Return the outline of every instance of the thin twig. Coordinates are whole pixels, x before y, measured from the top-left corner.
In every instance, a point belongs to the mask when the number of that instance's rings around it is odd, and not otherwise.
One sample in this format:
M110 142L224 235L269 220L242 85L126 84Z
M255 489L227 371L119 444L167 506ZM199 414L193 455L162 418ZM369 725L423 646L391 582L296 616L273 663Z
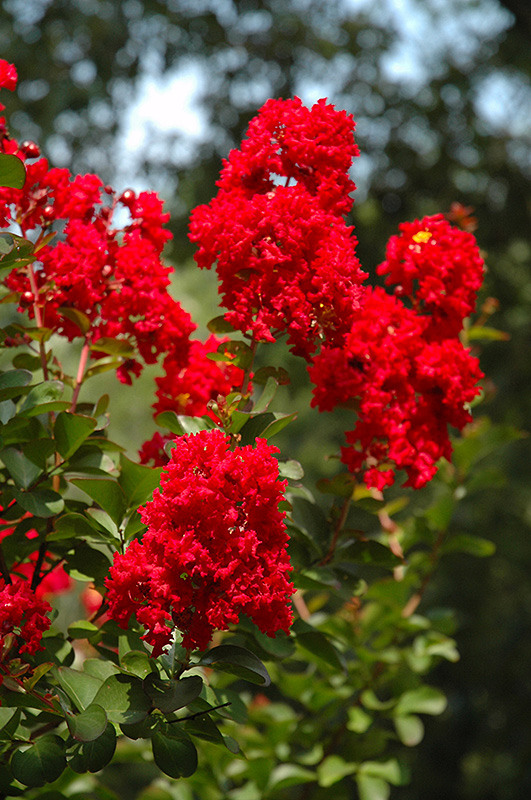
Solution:
M330 562L334 554L338 539L342 529L346 521L351 501L351 496L345 498L339 519L334 531L328 551L318 564L322 566Z
M76 406L83 380L86 366L90 349L90 343L87 336L85 338L84 343L82 348L78 367L70 409L71 414L75 412Z

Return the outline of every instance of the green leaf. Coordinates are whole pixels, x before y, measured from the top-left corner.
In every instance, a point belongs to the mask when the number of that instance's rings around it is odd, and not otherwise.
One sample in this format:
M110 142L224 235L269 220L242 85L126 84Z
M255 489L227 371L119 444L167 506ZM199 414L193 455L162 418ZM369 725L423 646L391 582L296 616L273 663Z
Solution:
M62 395L64 390L64 384L60 381L55 380L53 381L46 381L32 387L20 409L19 415L25 417L32 415L32 412L39 413L44 413L39 409L44 405L46 411L49 403L53 403L59 399Z
M291 480L300 481L304 476L304 471L301 464L295 460L289 460L284 462L279 461L279 475L283 478L287 478Z
M153 661L145 651L133 650L129 650L120 657L120 666L126 671L143 679L148 675L154 671Z
M17 749L11 760L11 769L15 778L27 787L38 787L57 779L66 767L66 760L64 750L64 742L59 736L49 735L44 735L35 740L31 745Z
M403 774L399 763L395 758L384 761L364 761L359 767L359 774L381 779L392 784L397 786L403 784Z
M317 771L318 775L319 785L325 789L341 780L346 776L356 772L358 764L345 762L342 758L336 755L331 755L326 758L318 767Z
M207 323L207 327L210 332L215 334L226 333L231 333L235 331L234 327L225 319L224 315L220 315L212 319Z
M152 737L152 748L154 761L163 773L173 778L189 777L196 771L198 763L197 751L192 741L187 737L170 737L158 732Z
M135 677L123 674L113 675L106 679L94 698L94 702L102 706L106 711L110 721L118 723L132 723L141 721L146 717L151 708L151 701L143 690L142 681Z
M478 557L488 557L494 554L496 547L495 543L490 540L474 535L462 534L458 534L453 536L441 546L441 552L445 554L455 552L459 552Z
M15 369L4 372L0 374L0 401L16 396L21 393L21 389L27 387L33 376L30 370L23 369ZM29 392L31 387L27 388Z
M68 635L73 639L85 639L99 632L99 628L88 620L83 620L83 619L73 623L68 626Z
M75 324L79 328L81 333L84 335L88 332L91 326L91 322L87 315L75 308L65 307L60 307L57 312L62 316L65 317Z
M94 581L97 585L101 585L108 572L110 565L109 559L105 553L98 549L91 547L86 542L78 542L69 554L65 565L65 569L74 579L84 581Z
M66 667L59 667L53 670L53 674L61 687L75 704L79 711L84 711L93 701L102 686L101 680L86 673Z
M184 730L189 734L198 738L220 745L225 746L224 738L219 729L207 713L203 715L194 718L194 719L186 721L184 725Z
M18 268L22 268L32 263L35 259L33 243L22 237L11 233L4 232L0 234L0 275L3 280L12 269ZM12 302L20 296L16 294L13 299L4 298L3 302Z
M359 795L359 800L388 800L390 793L390 788L388 783L381 779L360 773L356 777Z
M297 413L286 414L267 412L253 417L241 428L242 445L254 444L256 438L260 437L268 439L279 432L297 417Z
M93 741L100 737L107 728L107 716L105 710L99 705L92 703L80 715L67 715L67 724L72 737L78 741L87 742Z
M79 448L92 432L95 428L97 423L94 418L63 411L59 413L55 422L54 433L58 451L65 461Z
M344 546L341 545L336 548L335 557L336 561L350 561L357 563L365 564L392 569L403 562L386 546L374 540L358 541L352 541Z
M237 676L253 683L265 686L269 686L271 682L270 677L263 663L250 651L245 648L236 645L226 644L213 648L203 655L198 663L201 665L210 666L214 668Z
M302 620L297 620L297 624L293 626L293 632L296 633L296 642L305 650L311 653L321 659L336 670L344 673L345 665L340 654L325 635L321 632L313 629L309 625L310 630L302 630ZM297 626L298 630L294 630Z
M424 734L424 725L422 721L418 716L413 715L395 716L394 723L397 734L401 742L405 745L410 747L415 746L422 741Z
M136 464L121 454L120 459L121 473L119 479L119 483L123 490L127 503L128 508L137 508L145 503L152 498L154 490L159 487L162 468L152 468L147 466Z
M348 718L347 729L356 733L364 733L370 726L372 724L373 718L368 714L359 706L354 706L348 709Z
M253 358L253 351L245 342L238 340L230 340L220 344L217 349L217 353L208 353L206 356L212 360L221 360L229 363L244 370L248 368L252 364Z
M257 370L253 377L253 383L256 385L263 385L267 383L268 378L273 377L279 385L288 385L290 382L289 374L283 367L277 368L269 366L266 367L262 367Z
M261 395L254 405L253 409L253 413L261 413L266 412L275 395L279 385L274 377L268 377Z
M74 485L81 489L93 499L103 510L107 512L113 521L118 525L121 523L126 509L126 500L125 495L121 487L117 481L111 478L74 478L69 481Z
M307 783L316 781L316 774L295 764L281 764L274 768L271 773L267 787L268 792L279 790Z
M347 498L352 496L355 485L355 478L349 473L341 473L328 480L325 478L318 480L316 486L321 493Z
M439 715L446 709L447 703L447 699L443 692L431 686L423 685L416 689L404 693L399 699L394 711L395 716L406 716L412 714L421 713L433 715Z
M165 713L170 713L186 706L199 696L203 687L203 682L200 676L193 676L182 678L179 680L171 680L165 681L160 679L153 673L146 676L143 683L144 690L151 699L154 707L159 709Z
M506 332L487 326L471 326L466 332L466 336L470 342L475 341L508 341L511 335Z
M64 507L64 500L59 494L51 490L41 489L37 489L23 492L18 490L13 487L12 492L18 504L26 511L37 517L44 518L50 518L60 513Z
M74 513L69 513L55 519L54 530L48 537L48 541L59 541L74 538L92 538L101 539L97 531L93 528L82 514Z
M102 337L93 343L90 348L94 352L102 352L111 355L118 355L128 357L135 353L135 347L129 342L127 340Z
M19 189L23 189L26 179L26 170L23 162L15 155L2 153L0 156L0 187Z
M0 458L4 464L12 478L18 486L24 489L28 489L44 471L41 468L27 458L22 451L9 446L0 452Z
M81 744L74 755L69 761L69 765L75 772L84 773L88 771L93 773L101 770L112 760L116 746L116 733L112 724L108 723L106 728L102 734L95 740Z

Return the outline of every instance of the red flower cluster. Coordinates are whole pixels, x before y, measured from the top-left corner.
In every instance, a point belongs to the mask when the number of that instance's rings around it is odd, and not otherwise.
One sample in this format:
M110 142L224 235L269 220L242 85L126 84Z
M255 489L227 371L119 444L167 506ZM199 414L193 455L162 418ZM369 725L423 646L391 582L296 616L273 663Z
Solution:
M386 285L396 284L395 295L409 297L416 311L430 316L430 324L426 330L426 337L437 341L458 336L463 326L463 320L475 310L477 291L481 288L484 275L484 264L475 237L470 233L452 225L440 214L399 225L400 234L390 238L386 250L386 259L377 269L378 274L386 276Z
M263 632L273 637L278 630L288 631L292 618L288 603L294 588L287 578L290 567L286 550L287 534L283 523L284 513L278 509L285 483L278 480L278 465L273 455L278 450L259 438L254 449L248 446L231 450L229 436L216 429L176 439L160 488L141 511L142 520L149 527L141 542L133 541L124 555L116 555L107 580L109 615L125 628L132 613L148 629L144 637L153 647L153 655L158 655L171 638L171 628L176 627L183 633L183 646L188 649L206 649L214 630L225 630L243 613L250 617Z
M162 227L169 219L155 193L142 192L138 196L130 189L117 196L95 174L73 177L67 169L50 169L34 143L18 143L0 131L0 152L17 155L26 164L27 178L23 190L0 188L0 226L18 230L35 241L39 261L31 268L12 271L6 281L8 287L19 294L19 308L36 317L37 323L71 339L81 334L80 327L63 310L73 309L85 315L90 325L88 336L93 343L102 338L125 339L146 363L154 363L158 355L172 351L175 359L185 363L189 336L195 327L189 316L168 293L170 268L163 265L160 257L163 246L172 235ZM118 373L121 380L131 383L130 374L138 375L142 368L141 362L132 357L124 361ZM119 208L126 211L130 222L121 228L113 227L113 217Z
M324 347L309 371L315 386L313 404L323 410L331 410L338 404L356 405L358 417L354 430L345 434L349 447L342 447L342 460L352 473L363 473L367 485L380 489L394 482L394 469L404 469L408 476L407 484L419 489L434 476L438 458L452 456L448 425L461 429L472 419L466 407L480 392L477 383L483 375L476 360L457 338L465 315L472 311L483 272L483 265L473 235L451 228L441 215L401 226L405 238L393 237L387 251L388 259L378 270L383 274L389 273L388 282L401 281L400 294L412 295L413 309L407 308L400 298L388 295L381 289L366 289L364 302L343 347Z
M292 100L269 100L249 125L248 136L239 150L233 150L225 162L218 182L219 192L210 204L197 207L191 217L190 238L200 246L195 258L200 267L211 268L216 262L227 320L238 330L251 333L256 339L271 341L281 332L286 332L294 353L310 359L322 339L337 345L347 332L359 306L360 286L365 276L354 253L355 240L342 215L350 210L352 200L349 194L356 187L347 175L352 159L358 152L353 137L354 123L352 117L321 100L309 110L296 98Z
M31 590L27 582L18 578L14 578L12 583L8 584L0 577L0 653L5 647L10 649L7 638L10 635L14 635L18 653L26 652L31 655L42 648L41 643L42 633L50 627L51 622L48 616L51 608L47 602L39 598Z

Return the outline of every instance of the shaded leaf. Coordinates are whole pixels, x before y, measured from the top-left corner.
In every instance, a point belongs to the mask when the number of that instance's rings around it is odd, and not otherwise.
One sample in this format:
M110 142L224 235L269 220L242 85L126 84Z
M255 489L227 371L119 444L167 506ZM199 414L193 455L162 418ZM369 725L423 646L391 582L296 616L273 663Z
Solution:
M154 760L158 767L167 775L173 778L188 777L196 771L198 763L197 751L193 743L188 737L176 738L167 736L157 731L152 738L152 748Z
M67 715L67 724L72 737L78 741L87 742L93 741L100 737L107 728L107 716L105 710L99 705L92 703L80 715Z
M125 495L121 487L116 480L109 478L73 478L69 481L74 485L81 489L99 505L103 510L107 512L113 521L118 524L122 521L126 507L126 500Z
M28 416L31 411L58 400L62 396L64 389L64 384L60 381L55 380L53 381L45 381L32 387L31 390L25 399L19 411L20 416ZM37 413L41 413L39 410Z
M53 781L61 775L66 766L66 760L64 750L64 742L59 736L49 735L44 735L35 740L32 744L16 750L11 760L11 769L15 778L27 787L37 787Z
M118 723L131 723L138 722L146 717L151 707L151 701L143 689L142 682L137 678L129 675L119 674L113 675L106 679L94 698L94 702L102 706L106 711L110 721Z
M79 773L92 772L97 772L102 769L112 760L116 747L116 733L112 724L108 723L106 729L98 738L93 741L83 743L78 747L77 751L69 761L69 765L74 771Z
M69 459L79 448L96 427L96 420L90 417L63 411L59 413L55 422L54 433L58 451L65 460Z
M23 452L12 447L8 447L0 452L0 458L13 479L18 486L24 489L28 489L42 473L42 469L26 457Z
M458 534L453 536L444 543L441 548L441 552L446 554L453 552L459 552L478 557L488 557L494 554L496 550L496 545L492 541L478 536L465 534Z
M152 673L146 676L143 683L144 689L146 693L150 698L155 708L159 709L165 713L170 713L186 706L199 696L203 686L203 682L201 676L193 676L182 678L179 680L170 680L166 681L162 680Z
M43 489L37 489L23 492L18 490L13 487L12 492L18 504L26 511L37 517L44 518L52 517L60 513L64 507L64 500L59 494L51 490Z
M119 483L124 493L129 508L136 508L151 499L154 491L160 484L160 477L162 472L162 468L152 468L147 466L136 464L121 454L120 459L121 473L119 479Z
M269 686L271 682L270 677L263 663L250 651L245 648L236 645L226 644L213 648L203 655L198 663L201 665L211 666L222 671L232 674L256 684L265 686Z

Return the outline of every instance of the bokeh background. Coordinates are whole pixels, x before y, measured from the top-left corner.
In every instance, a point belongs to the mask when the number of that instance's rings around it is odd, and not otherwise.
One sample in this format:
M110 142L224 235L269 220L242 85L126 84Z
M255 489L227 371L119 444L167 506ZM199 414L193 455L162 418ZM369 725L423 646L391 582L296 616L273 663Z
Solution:
M385 243L400 221L447 210L454 200L474 208L479 225L476 233L489 265L485 293L500 302L491 324L510 333L509 341L494 341L483 348L482 365L492 381L484 408L495 421L529 429L531 402L531 199L531 4L526 0L162 0L3 0L0 9L0 55L17 65L20 81L16 96L5 98L13 135L37 141L54 166L97 172L116 188L154 189L165 199L174 237L166 257L176 266L175 295L202 325L217 313L215 276L195 269L185 230L190 209L211 197L222 157L240 140L248 121L267 98L298 95L308 104L323 96L355 115L360 153L352 172L358 187L353 214L362 265L372 274L383 257ZM501 452L497 466L506 478L477 505L468 506L468 525L497 543L497 555L485 561L462 555L447 558L430 590L430 601L458 610L460 663L440 667L431 680L448 694L449 706L443 717L429 720L426 737L415 755L411 786L392 790L398 800L529 800L531 789L531 447L525 437ZM101 386L113 391L115 437L133 451L155 429L149 412L155 371L148 370L140 385L145 405L103 376ZM323 418L290 434L289 451L317 471L338 435Z

